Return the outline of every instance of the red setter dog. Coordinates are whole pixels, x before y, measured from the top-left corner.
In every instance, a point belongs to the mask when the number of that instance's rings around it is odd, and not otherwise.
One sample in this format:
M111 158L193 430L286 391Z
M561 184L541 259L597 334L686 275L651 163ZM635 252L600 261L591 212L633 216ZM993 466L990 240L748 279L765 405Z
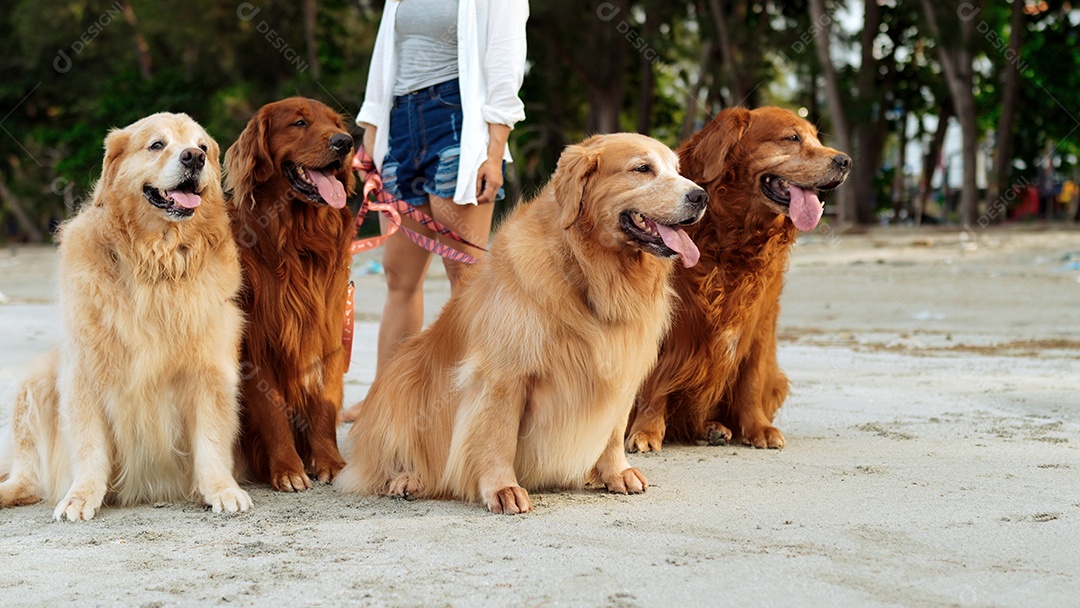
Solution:
M344 353L342 347L342 332L350 265L349 245L353 235L353 219L345 201L355 186L349 157L354 143L338 113L315 99L291 98L262 106L226 154L226 189L231 191L232 232L239 247L245 282L239 300L247 315L241 367L242 381L241 447L253 476L280 491L300 491L312 487L310 476L329 483L344 466L336 441L336 415L343 397Z
M784 274L797 230L812 231L823 213L818 193L834 189L846 179L851 163L850 156L820 144L815 127L791 112L780 108L726 109L679 149L682 174L705 188L711 200L705 220L686 230L701 252L700 262L692 268L677 268L673 281L680 298L672 328L662 347L657 365L643 385L633 412L626 447L630 452L660 450L666 432L675 439L686 441L706 440L717 446L733 439L760 448L783 448L784 436L771 422L785 399L790 385L776 360L776 326Z

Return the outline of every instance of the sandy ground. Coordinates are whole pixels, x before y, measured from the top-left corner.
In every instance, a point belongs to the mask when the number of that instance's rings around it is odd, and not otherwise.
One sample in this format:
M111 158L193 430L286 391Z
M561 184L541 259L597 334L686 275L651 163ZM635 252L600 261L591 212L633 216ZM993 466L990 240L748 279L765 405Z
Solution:
M1080 600L1080 231L1027 227L982 232L882 230L851 236L807 235L796 246L783 302L780 361L792 379L793 391L777 421L789 440L783 452L740 447L670 446L658 454L631 456L654 484L645 495L628 497L594 491L534 494L535 513L516 517L494 516L471 504L349 497L324 486L296 496L251 487L256 509L238 516L216 516L195 503L105 510L90 523L53 523L49 504L0 511L0 605L409 605L644 606L670 605L885 606L1067 606ZM55 255L49 248L0 253L0 369L0 397L6 408L28 356L46 349L57 334L57 313L51 299ZM349 403L363 396L373 376L374 342L383 294L380 276L361 276L367 260L357 260L359 331L345 394ZM448 291L444 276L431 277L428 301L443 301Z

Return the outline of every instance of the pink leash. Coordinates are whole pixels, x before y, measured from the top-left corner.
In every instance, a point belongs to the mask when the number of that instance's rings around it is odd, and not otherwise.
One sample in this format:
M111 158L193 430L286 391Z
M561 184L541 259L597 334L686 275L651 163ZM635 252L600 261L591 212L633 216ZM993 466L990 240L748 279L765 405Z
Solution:
M478 260L470 255L402 226L401 215L406 216L435 231L459 243L485 251L486 249L459 236L450 229L431 217L385 191L381 177L376 170L374 161L362 147L358 147L352 162L353 170L366 172L367 176L362 191L362 202L356 217L357 231L362 225L366 214L369 210L383 213L390 220L386 235L354 240L349 247L350 255L378 247L400 229L413 242L424 249L448 259L467 264L475 264ZM347 299L342 340L344 351L346 373L350 367L354 325L355 285L350 281L347 292Z

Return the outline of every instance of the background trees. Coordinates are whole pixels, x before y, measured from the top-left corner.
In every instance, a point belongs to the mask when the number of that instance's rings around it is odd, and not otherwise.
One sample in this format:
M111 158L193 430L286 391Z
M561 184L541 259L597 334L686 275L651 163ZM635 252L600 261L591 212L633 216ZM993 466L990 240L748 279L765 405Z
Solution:
M1080 11L1062 0L534 0L529 25L530 64L523 91L529 117L511 136L516 161L508 183L513 194L529 193L547 178L562 147L590 132L628 130L645 132L674 145L726 106L777 104L797 109L818 125L826 141L851 152L856 162L853 178L830 200L834 221L866 223L917 217L966 224L998 221L1018 202L1015 186L1042 186L1045 194L1076 173L1080 126ZM187 111L227 147L260 104L296 93L316 97L352 116L358 109L381 7L379 0L335 2L267 0L236 5L200 0L180 4L146 0L0 0L0 239L41 240L84 199L100 169L101 142L106 131L158 110Z

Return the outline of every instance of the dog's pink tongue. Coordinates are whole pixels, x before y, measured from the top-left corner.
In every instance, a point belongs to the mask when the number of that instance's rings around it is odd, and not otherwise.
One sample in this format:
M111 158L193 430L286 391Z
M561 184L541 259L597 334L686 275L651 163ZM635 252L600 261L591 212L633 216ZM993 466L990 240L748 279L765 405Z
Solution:
M823 207L815 192L811 189L805 189L789 184L790 199L789 216L798 230L806 232L812 231L818 225L823 213Z
M656 229L667 247L678 253L684 266L688 268L693 266L698 262L700 255L700 251L682 228L667 226L656 222Z
M199 206L201 202L201 197L193 193L186 192L175 190L165 192L168 197L181 207L191 209Z
M346 197L344 185L331 173L306 169L309 178L316 186L321 197L325 201L332 207L338 209L343 208L346 204Z

